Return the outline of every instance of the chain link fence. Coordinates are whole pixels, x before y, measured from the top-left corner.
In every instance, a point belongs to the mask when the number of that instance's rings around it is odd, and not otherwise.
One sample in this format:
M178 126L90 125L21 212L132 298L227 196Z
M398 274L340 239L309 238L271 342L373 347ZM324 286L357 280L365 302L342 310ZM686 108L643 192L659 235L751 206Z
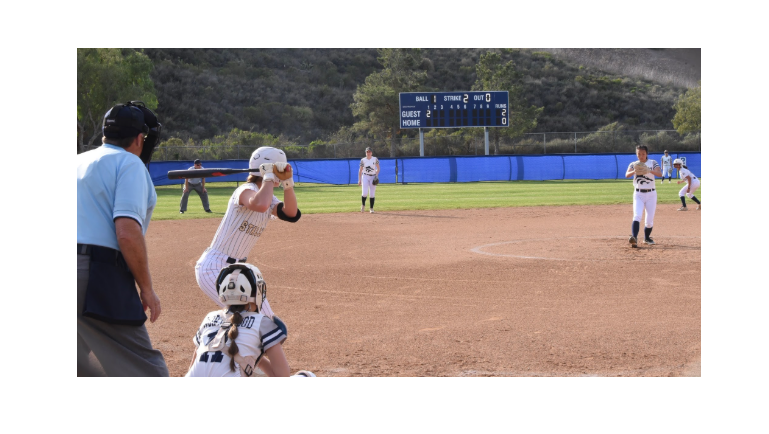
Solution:
M631 130L609 131L528 133L516 138L498 136L490 128L489 137L489 155L527 154L606 153L634 153L636 145L643 144L649 147L650 152L659 153L666 149L672 152L701 151L700 133L681 135L674 130ZM383 158L391 157L391 141L387 139L372 139L345 143L331 143L306 145L288 144L275 146L285 151L289 159L331 159L356 158L364 156L366 146L374 149L374 155ZM248 160L255 147L224 144L205 146L165 146L161 144L152 155L154 161L200 160ZM481 135L463 136L444 136L424 134L424 156L485 155L485 142L483 131L479 130ZM420 156L419 138L396 138L394 152L396 157Z

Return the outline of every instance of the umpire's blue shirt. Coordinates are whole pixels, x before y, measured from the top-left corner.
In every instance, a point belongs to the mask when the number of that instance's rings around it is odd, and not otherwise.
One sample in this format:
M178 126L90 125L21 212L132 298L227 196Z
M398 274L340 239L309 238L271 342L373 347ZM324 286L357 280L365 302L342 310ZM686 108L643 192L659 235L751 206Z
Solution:
M117 217L128 217L137 221L145 234L157 200L157 196L150 176L145 166L139 157L119 147L104 143L99 148L77 155L77 242L108 247L119 250L114 221Z

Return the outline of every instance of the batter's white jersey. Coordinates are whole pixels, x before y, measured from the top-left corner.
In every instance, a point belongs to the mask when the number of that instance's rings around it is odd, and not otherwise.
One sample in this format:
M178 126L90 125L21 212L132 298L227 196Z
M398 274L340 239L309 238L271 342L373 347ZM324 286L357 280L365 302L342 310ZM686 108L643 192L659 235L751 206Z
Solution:
M257 371L256 365L266 350L285 341L287 337L271 319L260 313L250 312L241 312L243 320L238 328L238 336L235 341L239 350L235 358L236 371L230 370L230 362L231 358L228 353L230 344L226 330L221 327L227 315L225 309L209 313L204 319L193 341L197 348L195 360L185 376L190 377L229 377L254 376Z
M642 175L634 175L633 182L634 188L639 189L651 189L655 188L655 175L650 172L646 174ZM651 171L659 167L658 163L654 160L649 159L644 163ZM629 164L627 171L631 170L635 164L639 163L641 161L637 160Z
M236 189L229 200L227 209L211 244L210 248L237 259L246 257L256 243L267 224L274 208L281 201L273 195L272 202L268 210L261 213L251 210L244 206L239 204L241 193L246 190L258 191L258 187L252 183L246 183Z
M666 156L663 155L661 158L661 162L663 167L672 167L672 158L670 155Z
M376 164L378 163L377 157L373 157L370 159L364 157L361 160L360 165L363 169L362 175L375 176L377 172Z

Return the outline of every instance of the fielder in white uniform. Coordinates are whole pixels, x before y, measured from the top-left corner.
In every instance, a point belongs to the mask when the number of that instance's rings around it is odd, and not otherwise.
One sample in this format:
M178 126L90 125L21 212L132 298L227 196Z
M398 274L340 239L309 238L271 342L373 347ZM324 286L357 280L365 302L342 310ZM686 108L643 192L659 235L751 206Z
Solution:
M648 148L644 145L638 145L636 148L637 161L631 163L628 168L626 174L626 179L633 175L633 182L634 190L633 201L634 213L632 227L632 234L629 239L629 242L633 248L637 248L637 239L640 228L640 223L644 209L646 210L645 231L644 243L652 245L656 244L650 236L653 228L653 222L656 209L657 199L657 195L655 187L655 176L661 176L661 171L660 167L656 161L648 159ZM644 174L636 174L636 165L643 165L647 167L648 172Z
M221 270L229 264L246 261L248 255L260 237L272 215L289 222L297 222L301 217L293 187L293 178L281 182L273 172L276 166L290 170L284 151L270 147L260 147L253 153L249 162L249 168L253 169L244 185L238 187L229 199L227 209L211 244L204 252L197 262L195 268L196 280L202 291L219 305L225 307L219 298L216 281ZM272 191L280 184L284 190L284 202L279 201ZM273 313L267 300L264 300L263 312L271 318Z
M664 154L661 158L662 168L661 183L665 182L664 181L664 177L667 175L669 183L671 183L672 173L672 157L669 155L667 150L665 149Z
M677 181L677 185L686 182L686 186L679 191L679 196L683 206L677 210L680 211L687 211L688 209L686 203L685 196L687 196L697 204L697 210L701 210L701 202L694 195L695 191L700 187L700 181L688 168L681 159L676 159L673 164L680 174L681 180Z
M374 213L375 192L376 186L373 182L376 177L377 179L380 169L380 165L377 157L372 157L372 148L368 147L366 149L366 157L361 159L358 177L358 185L362 185L362 203L360 212L364 212L365 208L366 199L370 194L370 213Z

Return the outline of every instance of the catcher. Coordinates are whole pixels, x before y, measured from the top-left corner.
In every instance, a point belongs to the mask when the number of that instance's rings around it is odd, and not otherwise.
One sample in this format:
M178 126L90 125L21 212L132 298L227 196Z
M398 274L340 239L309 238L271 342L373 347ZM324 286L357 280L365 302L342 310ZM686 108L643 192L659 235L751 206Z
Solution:
M222 268L235 263L244 262L261 235L272 215L286 222L297 222L301 216L293 188L292 167L288 164L284 151L271 147L260 147L254 151L249 161L249 168L254 170L249 175L245 183L235 190L228 202L227 209L210 245L203 253L196 263L195 272L197 282L202 291L220 306L224 307L218 294L217 279ZM284 188L284 198L282 202L272 193L279 184ZM272 312L269 303L266 299L262 308L267 316L272 317Z
M656 161L648 159L648 148L644 145L639 145L635 147L638 160L630 163L626 172L626 178L633 177L634 194L633 197L633 206L634 212L632 226L632 234L629 239L632 248L637 248L637 239L640 228L640 223L644 210L646 210L645 230L644 244L654 245L655 243L650 236L653 228L653 222L656 209L657 199L657 195L655 187L655 176L662 177L661 169Z
M207 314L193 340L197 348L194 354L186 377L230 377L277 376L288 377L290 372L289 367L282 345L288 337L285 325L276 316L268 317L262 311L266 298L266 284L259 269L253 265L244 263L235 263L222 269L217 279L218 298L226 308ZM311 371L299 371L294 375L301 377L316 377Z

